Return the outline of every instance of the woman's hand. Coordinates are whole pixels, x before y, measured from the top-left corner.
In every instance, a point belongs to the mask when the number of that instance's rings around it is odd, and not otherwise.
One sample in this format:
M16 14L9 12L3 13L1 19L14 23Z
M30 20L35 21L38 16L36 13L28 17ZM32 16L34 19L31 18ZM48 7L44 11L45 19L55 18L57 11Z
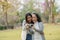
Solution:
M44 35L44 32L40 32L40 34Z
M26 25L26 29L29 29L28 25L27 27Z
M30 28L29 29L29 24L26 24L26 29L29 30Z
M32 28L33 29L35 30L35 27L33 25Z

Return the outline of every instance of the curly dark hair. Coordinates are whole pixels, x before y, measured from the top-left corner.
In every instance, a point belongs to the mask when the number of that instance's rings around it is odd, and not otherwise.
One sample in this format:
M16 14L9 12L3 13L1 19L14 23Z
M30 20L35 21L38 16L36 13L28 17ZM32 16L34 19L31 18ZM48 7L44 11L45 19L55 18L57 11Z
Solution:
M28 16L32 17L31 13L28 13L25 15L25 19L28 24L27 18Z
M36 14L37 20L38 22L42 22L41 18L37 13L33 13L35 16Z

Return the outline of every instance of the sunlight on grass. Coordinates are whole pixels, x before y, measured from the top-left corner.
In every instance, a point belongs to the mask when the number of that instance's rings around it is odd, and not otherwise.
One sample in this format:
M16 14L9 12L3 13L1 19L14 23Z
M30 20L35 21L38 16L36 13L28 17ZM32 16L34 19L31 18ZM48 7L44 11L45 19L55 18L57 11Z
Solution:
M0 31L0 40L20 40L21 37L20 36L21 31L19 29L15 29L13 30L12 30Z
M60 25L56 25L52 24L51 25L49 24L47 25L46 23L45 27L45 31L44 29L45 35L46 40L60 40L60 30L59 32L60 28Z
M60 25L48 24L44 24L45 28L44 31L46 40L60 40L60 30L59 32L60 28ZM15 29L11 30L6 30L0 31L0 40L21 40L21 29Z

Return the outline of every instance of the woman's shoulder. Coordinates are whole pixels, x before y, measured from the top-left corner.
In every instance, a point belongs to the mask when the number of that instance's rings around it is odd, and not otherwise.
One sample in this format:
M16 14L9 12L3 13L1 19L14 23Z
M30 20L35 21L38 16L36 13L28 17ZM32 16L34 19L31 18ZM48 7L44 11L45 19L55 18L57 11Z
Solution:
M26 22L26 20L23 20L23 22Z
M26 20L23 20L22 24L25 24L26 22Z
M39 24L43 24L43 22L38 22Z
M38 23L40 27L44 27L43 22L40 22Z
M43 22L38 22L39 25L43 25Z

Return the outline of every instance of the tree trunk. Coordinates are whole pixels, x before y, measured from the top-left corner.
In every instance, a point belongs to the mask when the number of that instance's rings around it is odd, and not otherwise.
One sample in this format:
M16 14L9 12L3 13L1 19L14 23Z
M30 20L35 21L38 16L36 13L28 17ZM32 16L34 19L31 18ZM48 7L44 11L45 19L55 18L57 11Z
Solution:
M6 6L8 5L2 5L3 12L5 17L5 25L7 28L8 30L8 22L7 11ZM3 0L6 2L7 2L7 0Z
M55 23L54 18L54 10L53 10L55 6L54 5L55 0L54 2L54 0L50 0L50 4L48 5L50 5L50 9L49 20L50 23Z

